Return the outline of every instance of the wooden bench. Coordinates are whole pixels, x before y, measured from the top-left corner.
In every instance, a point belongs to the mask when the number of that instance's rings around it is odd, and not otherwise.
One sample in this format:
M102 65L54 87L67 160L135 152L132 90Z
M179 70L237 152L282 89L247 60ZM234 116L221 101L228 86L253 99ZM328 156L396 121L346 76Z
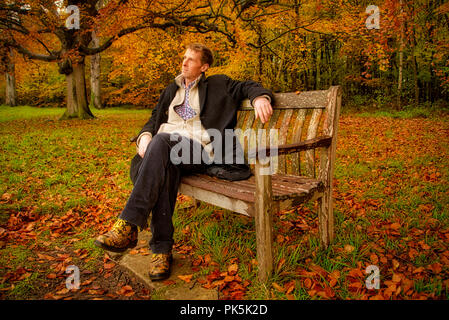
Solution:
M274 212L291 208L307 201L318 201L319 209L318 213L320 240L322 246L327 247L334 237L334 219L332 203L332 186L339 116L341 104L341 86L332 86L327 90L311 91L299 93L285 93L275 94L275 103L272 116L268 122L264 124L255 119L254 111L247 100L243 102L238 114L238 123L236 127L243 132L238 136L254 174L247 180L231 182L206 175L190 175L182 178L179 192L200 201L255 218L255 222L259 279L264 282L273 269L273 235L272 216ZM278 129L277 142L275 136L263 135L258 135L258 129ZM275 169L277 163L277 172L271 175L261 174L262 170ZM266 157L277 153L277 157ZM260 143L265 140L265 147ZM315 152L319 150L319 157Z
M259 119L255 120L254 111L247 100L243 102L238 114L238 121L236 129L241 129L241 134L238 136L254 174L248 180L236 181L228 181L202 174L183 177L179 189L180 193L216 206L255 218L257 249L257 257L260 281L265 281L273 269L273 233L272 216L274 212L291 208L307 201L318 201L319 210L318 215L320 239L322 247L327 247L334 237L334 218L332 204L332 181L335 163L335 152L341 103L341 86L333 86L326 90L310 91L299 93L283 93L275 94L275 103L273 107L273 114L268 123L262 124ZM270 141L269 129L277 129L278 136L276 141ZM270 168L277 169L273 175L261 174L262 170L266 170ZM265 129L266 135L258 135L258 129ZM276 157L266 158L275 153ZM267 141L264 145L260 142Z
M239 111L236 129L241 129L239 139L254 174L248 180L228 181L202 174L186 176L182 178L179 192L193 198L228 210L255 218L256 224L257 257L260 281L264 282L273 269L273 229L272 216L274 212L289 209L307 201L318 201L318 213L320 242L323 247L327 247L334 237L334 217L332 203L332 184L335 161L335 151L337 143L338 123L341 105L341 86L333 86L326 90L308 91L300 93L276 93L273 108L273 114L268 122L264 124L255 119L254 110L248 100L243 101ZM274 129L279 135L269 136L269 129ZM259 129L265 129L266 135L258 135ZM267 169L276 170L273 174L265 174ZM137 136L130 140L135 141Z

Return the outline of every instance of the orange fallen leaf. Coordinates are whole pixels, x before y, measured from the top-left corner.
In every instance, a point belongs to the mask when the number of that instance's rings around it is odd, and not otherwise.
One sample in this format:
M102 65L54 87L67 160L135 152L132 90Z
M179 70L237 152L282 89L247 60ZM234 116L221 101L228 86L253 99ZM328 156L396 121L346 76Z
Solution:
M285 284L284 288L286 292L287 295L291 293L295 288L296 286L296 282L293 280Z
M442 267L440 263L434 263L432 264L428 267L431 271L432 271L437 274L441 272L442 271Z
M402 275L397 273L394 273L392 279L393 282L395 283L399 283L401 281L402 277Z
M394 259L392 260L393 268L393 269L397 269L399 266L400 265L398 261Z
M280 285L275 282L272 283L272 284L275 289L280 292L284 292L284 288L280 286Z
M402 226L397 222L396 222L389 225L390 229L397 230Z
M237 273L238 269L238 264L233 264L228 267L228 271L229 275L235 275Z
M344 246L344 251L348 253L350 253L355 249L354 246L348 244Z
M304 280L304 286L308 289L310 289L312 286L312 280L308 278Z
M277 271L280 271L282 267L285 263L286 262L285 258L281 258L279 262L277 267Z
M62 289L56 292L57 295L63 295L68 293L69 291L69 289L65 288Z
M104 263L104 266L103 266L105 270L107 270L111 269L115 267L115 263L111 262L112 263Z
M193 274L189 274L191 275L178 275L178 278L188 283L192 280Z

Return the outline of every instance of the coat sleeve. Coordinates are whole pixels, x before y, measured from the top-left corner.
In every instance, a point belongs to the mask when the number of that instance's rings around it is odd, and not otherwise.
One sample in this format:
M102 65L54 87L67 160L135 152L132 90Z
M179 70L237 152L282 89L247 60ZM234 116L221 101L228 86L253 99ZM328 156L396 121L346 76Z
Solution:
M227 86L227 90L230 95L237 101L241 101L245 99L249 99L252 105L254 99L260 96L268 96L271 102L274 102L274 97L271 91L265 88L257 82L251 80L243 81L234 80L224 75Z
M145 124L141 130L138 135L139 137L145 132L149 132L153 137L157 132L158 128L156 128L157 119L160 115L161 110L164 99L165 96L167 92L167 88L166 87L161 93L157 104L153 110L151 115L149 119L146 124Z

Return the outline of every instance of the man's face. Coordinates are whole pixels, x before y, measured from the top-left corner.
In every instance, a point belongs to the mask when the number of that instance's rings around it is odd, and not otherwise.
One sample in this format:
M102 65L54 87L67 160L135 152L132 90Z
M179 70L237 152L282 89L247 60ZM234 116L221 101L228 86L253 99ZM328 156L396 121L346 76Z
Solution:
M199 77L201 73L206 71L210 65L201 63L201 52L195 51L188 48L185 53L182 65L182 74L185 79L192 81Z

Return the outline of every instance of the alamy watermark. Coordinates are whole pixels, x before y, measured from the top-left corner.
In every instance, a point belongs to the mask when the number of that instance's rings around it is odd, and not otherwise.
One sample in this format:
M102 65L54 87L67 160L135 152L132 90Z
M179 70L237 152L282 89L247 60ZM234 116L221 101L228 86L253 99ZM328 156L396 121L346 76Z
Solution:
M380 29L380 11L378 6L374 5L370 5L366 8L365 13L370 14L366 20L365 23L367 29Z
M74 265L71 265L66 268L65 272L66 274L70 274L66 279L66 288L69 290L78 290L80 287L80 271L78 267Z
M369 274L369 275L366 280L365 283L367 289L379 289L380 287L380 271L378 266L374 265L370 265L366 268L365 273Z
M65 8L65 12L71 15L66 19L65 24L66 28L69 29L80 29L80 11L77 5L70 5Z
M207 148L201 148L199 144L190 144L189 139L180 134L174 133L170 135L170 141L179 141L172 148L170 154L170 159L173 164L198 164L202 163L211 164L246 164L244 151L241 142L247 146L248 153L247 160L247 164L255 164L257 161L264 166L260 173L262 175L270 175L276 172L278 168L278 147L279 129L257 129L248 129L244 131L241 129L224 129L224 136L218 129L209 129L204 131L201 137L206 137L210 144ZM213 148L213 156L211 157L210 148ZM194 128L193 133L196 130L202 130L199 128Z

